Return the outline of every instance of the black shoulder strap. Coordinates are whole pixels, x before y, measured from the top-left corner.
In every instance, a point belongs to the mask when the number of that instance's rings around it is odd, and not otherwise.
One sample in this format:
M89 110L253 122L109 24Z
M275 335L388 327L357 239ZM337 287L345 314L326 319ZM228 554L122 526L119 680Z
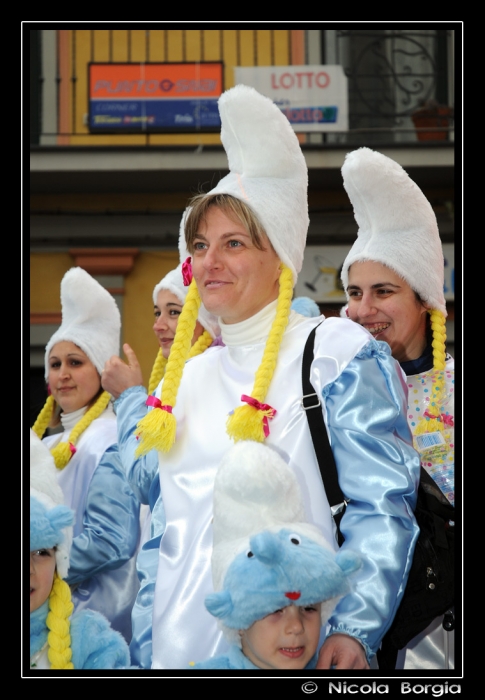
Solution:
M321 401L310 381L310 373L311 365L314 355L314 342L317 325L309 335L304 350L302 362L302 380L303 394L302 405L305 410L325 490L337 529L337 538L339 546L343 543L344 538L340 530L340 521L347 505L347 501L339 486L337 470L332 450L329 443L328 436L321 408Z

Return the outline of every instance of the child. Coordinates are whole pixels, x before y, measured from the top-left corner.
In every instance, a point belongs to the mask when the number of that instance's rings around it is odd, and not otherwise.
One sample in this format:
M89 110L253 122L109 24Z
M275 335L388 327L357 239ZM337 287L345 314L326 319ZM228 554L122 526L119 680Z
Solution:
M52 669L119 669L129 667L130 660L128 647L121 634L112 629L109 622L99 613L87 609L72 615L73 607L69 585L64 581L69 565L69 553L72 537L73 511L63 504L63 495L57 480L53 456L31 429L30 434L30 668L39 670Z
M215 477L214 496L212 573L215 592L205 596L206 609L216 617L230 645L227 654L193 664L194 669L233 669L296 670L315 668L321 630L341 597L350 590L348 575L360 567L360 558L349 552L334 553L317 527L305 522L303 502L296 476L275 450L259 443L240 441L226 454Z

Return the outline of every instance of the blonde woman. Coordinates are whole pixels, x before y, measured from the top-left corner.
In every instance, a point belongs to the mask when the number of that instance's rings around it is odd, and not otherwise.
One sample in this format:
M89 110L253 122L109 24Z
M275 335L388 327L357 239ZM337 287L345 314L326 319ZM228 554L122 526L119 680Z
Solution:
M420 463L405 418L405 390L398 364L365 330L342 318L306 318L290 309L293 290L302 263L308 225L307 168L295 133L278 107L251 88L239 85L223 94L219 101L223 144L228 155L230 172L208 195L200 195L188 205L183 225L193 276L166 370L145 419L129 428L139 436L139 454L158 450L160 485L167 523L160 543L153 616L153 668L179 669L227 651L219 628L204 606L205 596L213 590L211 575L213 483L217 466L233 442L250 439L272 445L296 475L301 488L307 517L337 549L333 524L302 403L301 364L306 338L317 325L311 379L327 426L343 492L349 502L341 524L345 547L361 553L365 565L355 577L355 590L338 605L322 635L324 641L319 654L318 668L367 669L398 605L418 531L413 514ZM225 347L215 348L185 363L200 303L218 318ZM233 499L238 500L237 484L233 485Z

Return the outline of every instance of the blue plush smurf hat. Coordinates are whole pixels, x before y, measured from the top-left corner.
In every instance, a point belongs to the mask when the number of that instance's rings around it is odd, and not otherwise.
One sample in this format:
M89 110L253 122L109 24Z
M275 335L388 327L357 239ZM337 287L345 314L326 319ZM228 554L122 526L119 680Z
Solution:
M256 621L290 604L302 606L321 603L322 626L327 621L340 598L350 590L349 575L361 566L360 557L349 552L335 552L316 526L306 522L300 489L295 475L274 449L261 443L240 441L227 452L217 472L214 487L214 496L212 573L215 592L207 596L205 602L208 611L217 618L227 638L233 643L239 643L238 630L247 629Z
M67 574L69 563L69 554L72 538L72 525L74 518L74 512L64 504L62 491L57 481L56 469L52 455L49 450L31 429L30 434L30 551L46 548L56 548L56 564L58 575L63 579Z

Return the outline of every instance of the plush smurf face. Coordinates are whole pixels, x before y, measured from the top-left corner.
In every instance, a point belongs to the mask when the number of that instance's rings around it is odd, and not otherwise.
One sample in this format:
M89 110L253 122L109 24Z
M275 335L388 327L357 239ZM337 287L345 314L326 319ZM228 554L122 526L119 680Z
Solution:
M339 599L350 590L348 575L360 567L361 561L357 555L345 551L336 553L314 540L294 530L283 528L276 531L265 530L251 537L248 549L235 556L226 573L222 590L208 595L205 600L205 604L210 613L221 620L224 625L234 630L248 630L255 621L261 620L276 610L285 609L290 603L303 608L314 605L315 601L322 602L321 613L322 622L327 620Z
M30 611L31 613L38 609L48 598L52 588L56 566L55 548L43 548L30 552Z
M319 640L321 625L321 604L302 606L290 605L276 611L253 623L249 629L240 631L242 651L253 664L262 669L290 669L299 670L305 668L316 652Z

